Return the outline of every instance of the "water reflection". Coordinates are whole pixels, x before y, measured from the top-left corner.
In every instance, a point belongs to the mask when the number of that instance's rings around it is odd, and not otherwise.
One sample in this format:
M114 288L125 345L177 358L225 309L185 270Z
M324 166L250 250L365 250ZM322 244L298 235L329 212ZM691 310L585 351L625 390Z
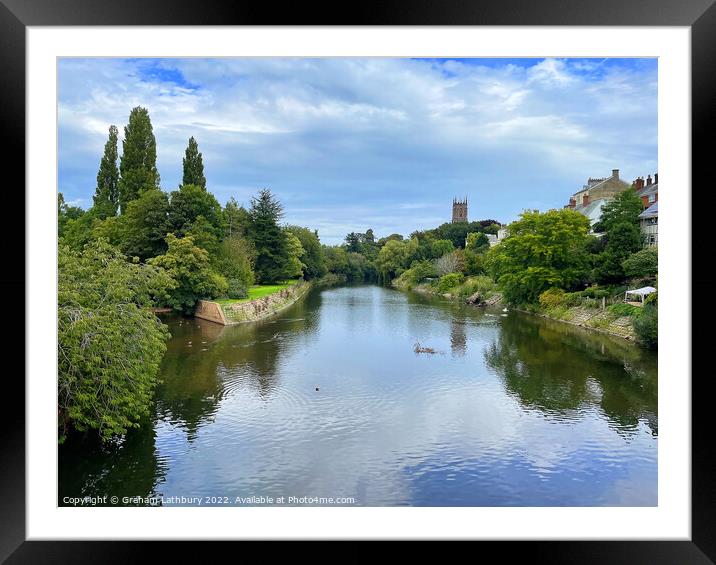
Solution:
M165 319L173 335L162 368L152 419L120 444L107 449L73 437L60 450L60 495L110 494L215 495L275 494L355 497L356 505L572 505L652 505L656 503L657 407L656 356L629 343L519 313L480 309L444 300L372 286L354 286L314 292L274 318L261 323L225 327L200 320L170 316ZM436 349L436 354L414 354L414 342Z
M595 334L561 323L518 313L502 318L501 331L485 352L485 362L503 378L507 390L516 396L525 407L537 409L555 418L568 418L580 414L584 405L597 405L615 426L622 431L636 430L640 421L645 421L657 435L657 385L655 356L622 340Z

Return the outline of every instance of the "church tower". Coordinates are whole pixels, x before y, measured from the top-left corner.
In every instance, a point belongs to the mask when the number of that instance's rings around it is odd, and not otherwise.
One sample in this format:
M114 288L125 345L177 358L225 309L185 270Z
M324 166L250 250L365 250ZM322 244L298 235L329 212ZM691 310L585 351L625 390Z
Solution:
M452 210L452 223L468 222L468 204L467 197L463 200L453 199Z

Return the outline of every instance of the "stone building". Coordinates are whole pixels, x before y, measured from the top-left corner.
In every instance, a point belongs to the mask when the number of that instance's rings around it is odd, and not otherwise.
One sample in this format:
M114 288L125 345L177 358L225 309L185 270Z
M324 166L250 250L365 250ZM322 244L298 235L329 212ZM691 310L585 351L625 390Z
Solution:
M468 222L468 204L467 197L463 200L453 199L452 210L452 223Z
M582 189L573 194L565 208L573 209L588 217L591 225L597 222L600 218L603 205L620 193L632 187L633 186L619 178L619 169L612 169L612 176L601 178L589 178L587 184L583 185Z

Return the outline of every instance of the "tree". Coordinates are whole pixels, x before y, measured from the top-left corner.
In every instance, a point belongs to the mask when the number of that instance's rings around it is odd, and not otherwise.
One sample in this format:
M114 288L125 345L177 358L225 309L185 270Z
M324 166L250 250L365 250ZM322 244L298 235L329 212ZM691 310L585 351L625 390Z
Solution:
M118 128L112 124L109 129L109 139L105 145L103 157L101 159L97 177L97 182L95 194L93 198L94 207L98 212L98 216L102 219L116 215L119 201L119 193L118 189L119 175L117 164L118 149L117 145L118 135Z
M147 190L159 188L160 177L156 167L156 142L150 118L147 109L137 106L130 113L128 124L124 129L123 152L120 161L120 179L118 185L118 194L120 210L124 213L129 203L139 197L141 193Z
M478 253L486 251L489 247L489 240L485 233L477 232L467 234L465 249L474 252Z
M243 206L239 206L238 202L232 197L231 197L224 208L223 213L223 223L225 230L225 236L230 237L235 234L244 236L247 234L250 222L250 217L248 212Z
M327 271L323 249L320 242L317 231L313 231L308 228L296 226L288 226L286 229L298 238L304 251L301 261L304 265L303 270L303 277L308 280L319 278L326 274Z
M511 303L536 302L540 294L552 286L567 289L583 281L587 272L588 260L585 250L588 240L589 220L578 212L568 209L541 212L535 211L524 211L519 219L509 225L510 237L488 251L486 259L488 271L503 289L505 297Z
M166 303L178 311L189 314L194 312L198 299L211 299L224 294L229 289L226 279L211 269L209 261L209 255L206 250L196 246L192 237L177 238L174 234L169 233L166 237L167 249L166 253L148 260L148 264L160 267L166 271L173 281Z
M58 237L63 237L65 228L69 221L74 220L80 217L85 213L83 209L77 206L71 206L66 203L63 195L60 191L58 194Z
M453 251L442 256L435 260L435 270L438 276L443 276L460 271L462 268L461 258L458 252Z
M633 253L641 249L643 240L640 230L634 223L622 222L612 226L604 237L607 241L604 251L596 257L594 273L594 278L600 282L607 283L614 283L623 280L626 275L622 263Z
M643 210L643 203L634 190L625 190L617 195L614 199L606 203L602 209L600 219L594 226L594 231L599 232L608 232L617 225L623 223L633 224L637 227L639 222L638 217Z
M633 324L634 330L640 342L646 347L650 349L658 349L658 309L655 303L649 303L644 306L641 313L633 319Z
M656 246L652 246L641 250L631 255L622 262L622 267L627 276L640 277L648 277L657 275L658 271L658 250Z
M280 203L268 189L261 189L257 197L251 199L249 237L253 244L256 251L255 274L258 282L263 284L275 282L286 278L290 259L288 243L285 233L278 224L283 215L283 209Z
M194 185L206 190L206 180L204 174L204 169L202 155L198 150L198 145L194 137L190 137L183 161L183 185Z
M143 260L162 254L166 251L166 243L165 238L170 229L168 217L169 209L169 203L166 193L160 190L150 190L142 193L137 199L130 201L124 214L120 216L121 248L125 253L131 256L136 256Z
M95 429L105 441L138 425L141 418L148 413L168 335L168 331L149 309L155 296L163 296L171 281L163 271L155 267L127 262L122 254L102 239L90 244L81 251L74 251L62 244L58 251L58 414L61 442L71 426L80 431Z
M401 274L405 267L409 257L409 251L407 243L403 241L395 239L389 239L380 250L377 260L377 266L384 281L389 281L395 278Z
M346 251L359 253L362 247L361 243L362 235L354 232L348 233L345 238L346 246Z
M231 287L233 281L238 281L243 287L247 289L253 284L254 280L253 265L255 252L251 243L245 238L237 234L226 238L219 244L215 262L216 268L227 280Z
M441 257L444 255L451 253L456 249L451 240L445 239L441 239L432 242L431 249L432 257L437 258Z
M301 260L305 253L304 249L299 238L290 231L286 231L285 235L287 243L289 258L286 268L285 278L295 278L301 276L305 267L304 263Z
M209 192L196 185L182 185L179 190L171 192L168 216L171 229L178 237L184 236L200 215L210 224L215 237L220 238L224 233L222 208L214 196Z

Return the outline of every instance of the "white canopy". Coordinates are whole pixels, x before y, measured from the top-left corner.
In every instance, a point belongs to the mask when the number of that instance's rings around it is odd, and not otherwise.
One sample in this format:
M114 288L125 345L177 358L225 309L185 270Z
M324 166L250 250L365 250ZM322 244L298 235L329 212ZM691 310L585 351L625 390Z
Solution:
M627 290L626 293L628 296L629 294L636 295L645 296L657 291L657 289L653 287L649 286L648 286L633 290Z
M644 297L648 295L657 291L657 289L651 286L648 286L637 289L631 290L626 290L624 300L626 302L629 295L637 296L640 297L640 300L643 304L644 300Z

